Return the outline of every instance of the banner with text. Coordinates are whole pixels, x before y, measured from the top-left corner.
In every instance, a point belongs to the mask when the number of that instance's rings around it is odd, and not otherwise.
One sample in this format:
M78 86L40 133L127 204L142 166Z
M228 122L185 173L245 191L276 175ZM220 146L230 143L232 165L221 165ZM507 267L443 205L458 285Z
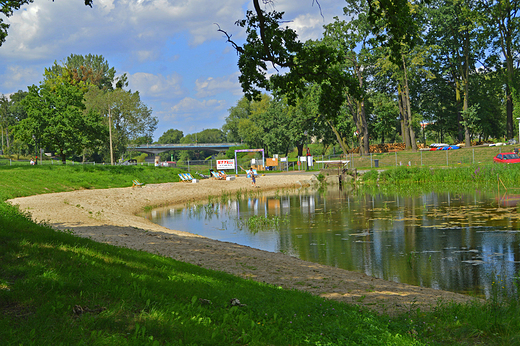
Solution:
M235 169L235 160L233 159L229 159L225 160L217 160L217 168L218 170L229 169Z

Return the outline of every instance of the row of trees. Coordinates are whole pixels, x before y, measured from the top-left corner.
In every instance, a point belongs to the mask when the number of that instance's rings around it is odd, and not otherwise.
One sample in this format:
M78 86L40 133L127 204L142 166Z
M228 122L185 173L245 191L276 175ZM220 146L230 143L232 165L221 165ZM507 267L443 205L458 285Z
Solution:
M157 120L152 114L152 110L141 101L139 93L123 89L128 86L126 74L115 78L116 72L101 55L71 55L61 63L55 62L53 66L45 70L43 81L38 85L29 86L27 91L19 91L8 98L3 95L0 99L0 129L2 133L2 150L7 153L24 154L37 152L39 147L48 152L55 152L64 163L67 157L82 156L82 160L105 161L114 162L114 158L123 154L130 143L151 143L153 131L157 128Z
M347 0L343 20L337 17L333 23L325 26L322 40L298 42L296 32L281 26L283 13L267 12L256 6L238 25L246 29L247 42L240 46L227 37L239 54L240 82L248 98L263 102L260 89L272 90L275 100L286 100L288 105L296 107L314 94L314 105L308 106L313 125L319 128L326 123L341 146L347 151L347 145L355 136L362 153L369 153L369 138L383 141L400 133L408 148L416 149L421 123L429 123L426 130L435 134L437 140L464 142L466 146L471 146L471 140L504 137L513 138L515 134L515 119L520 112L520 107L514 107L515 101L520 99L518 73L520 39L518 12L520 3L512 0L482 0L470 1L436 0L425 2L400 1L405 9L389 13L393 7L384 2L360 0ZM273 127L265 125L270 118L265 120L263 128L272 131ZM242 130L241 140L249 141ZM306 127L307 135L315 131ZM281 72L273 74L272 66ZM269 143L270 131L264 140ZM251 112L252 119L259 118Z

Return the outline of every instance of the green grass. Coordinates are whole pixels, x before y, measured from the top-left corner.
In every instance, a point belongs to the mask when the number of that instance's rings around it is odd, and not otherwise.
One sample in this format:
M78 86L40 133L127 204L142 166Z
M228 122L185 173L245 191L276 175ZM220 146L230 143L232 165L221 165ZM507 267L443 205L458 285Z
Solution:
M388 320L351 306L325 300L297 291L289 291L268 285L242 279L220 272L209 270L151 254L97 243L32 223L12 207L2 203L1 209L3 222L1 227L0 258L2 265L0 272L0 339L2 344L17 345L99 345L241 345L338 344L405 345L414 344L411 338L400 335L399 329L390 328ZM244 306L230 306L231 298L237 298Z
M504 302L499 294L487 304L444 304L428 314L414 309L400 316L380 316L356 306L326 300L298 291L289 290L240 278L148 253L98 243L35 223L8 203L0 203L0 344L5 345L482 345L514 345L520 343L520 311L516 298ZM147 183L176 180L171 169L140 169L134 167L83 168L79 167L27 168L0 169L1 197L5 198L47 192L67 191L80 188L97 188L131 186L131 180L137 178ZM230 306L231 298L237 298L245 306Z
M159 168L143 166L65 165L43 165L27 166L0 166L0 200L4 200L17 197L46 193L70 191L80 189L91 189L125 187L132 186L132 180L137 179L146 184L180 181L178 175L180 170L173 168Z
M399 186L397 187L413 188L417 187L424 188L424 186L429 184L440 185L455 185L457 189L471 187L475 187L486 188L496 190L499 184L501 189L518 187L520 182L520 165L486 164L476 164L457 167L436 168L428 167L408 167L404 166L383 170L379 172L375 169L367 171L361 178L364 183L369 185L374 184Z

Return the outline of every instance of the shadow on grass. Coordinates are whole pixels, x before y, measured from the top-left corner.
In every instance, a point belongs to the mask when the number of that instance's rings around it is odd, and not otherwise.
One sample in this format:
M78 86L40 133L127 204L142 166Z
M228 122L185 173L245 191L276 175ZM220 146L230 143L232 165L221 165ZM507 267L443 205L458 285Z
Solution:
M399 340L399 344L413 344L412 340L388 328L388 320L353 306L327 301L299 291L288 291L269 285L241 279L225 273L210 270L148 253L99 243L33 223L13 207L2 202L0 206L0 299L0 340L7 340L7 344L114 344L149 345L170 344L215 345L244 344L337 344L354 343L387 344Z

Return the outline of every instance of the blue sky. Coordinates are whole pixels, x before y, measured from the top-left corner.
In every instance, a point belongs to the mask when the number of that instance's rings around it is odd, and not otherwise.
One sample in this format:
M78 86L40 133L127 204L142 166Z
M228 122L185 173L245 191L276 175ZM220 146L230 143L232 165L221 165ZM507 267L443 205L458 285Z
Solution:
M55 61L60 62L72 54L91 54L102 55L119 75L127 73L129 77L129 88L133 91L139 91L143 102L152 109L159 121L154 140L170 128L182 130L185 135L211 128L221 128L230 108L243 96L238 80L237 54L217 30L216 22L238 42L243 40L244 32L234 25L235 21L245 17L245 11L253 6L250 0L94 0L93 8L84 6L83 0L36 0L31 4L24 6L6 21L11 24L8 38L0 48L0 94L8 95L19 90L27 90L27 86L40 83L45 67L50 67ZM291 21L288 25L297 31L302 41L319 38L324 24L329 23L334 16L342 17L343 1L319 0L323 14L313 0L274 0L267 8L286 13L284 18Z

